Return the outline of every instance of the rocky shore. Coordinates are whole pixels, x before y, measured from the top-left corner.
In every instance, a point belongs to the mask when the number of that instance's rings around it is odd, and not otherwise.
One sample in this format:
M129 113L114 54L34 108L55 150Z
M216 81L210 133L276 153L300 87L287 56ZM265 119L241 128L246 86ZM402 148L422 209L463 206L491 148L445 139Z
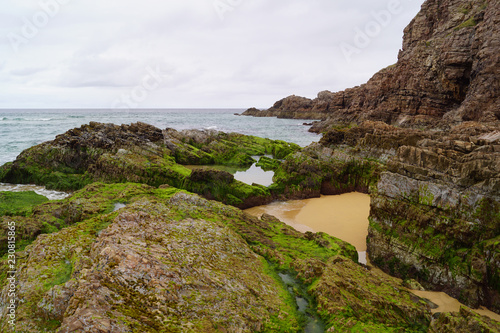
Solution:
M499 323L465 310L456 314L431 315L429 302L412 295L400 280L390 279L357 263L357 252L352 245L322 233L300 233L271 216L253 217L232 206L250 206L274 198L304 197L361 190L372 194L372 217L369 236L372 261L389 263L388 269L431 285L437 281L443 286L455 286L457 281L472 305L482 304L496 307L498 294L497 286L498 256L498 216L493 214L498 204L498 165L498 140L496 132L483 124L467 124L453 129L451 137L416 130L409 136L406 131L378 122L366 122L361 125L333 130L318 143L302 149L286 143L220 132L160 130L142 123L121 126L94 123L65 133L54 140L26 150L14 162L1 166L1 181L35 181L78 190L65 200L45 202L27 191L2 210L0 237L3 245L8 235L8 225L15 222L19 248L17 255L17 329L26 332L79 332L90 329L96 332L142 331L203 332L237 331L244 332L301 332L309 317L320 318L327 331L360 331L448 332L450 327L460 327L456 332L469 332L470 327L479 327L485 332L497 332ZM219 156L232 163L246 163L257 154L270 154L281 159L263 161L275 170L275 183L269 187L239 183L228 173L213 170L191 171L176 163L220 163ZM398 159L408 155L408 149L425 149L432 140L441 141L440 149L448 149L450 162L442 164L441 178L418 169L420 158L405 168L422 177L413 190L401 180L410 175L398 173ZM8 328L6 317L8 298L6 248L0 248L3 254L0 305L2 331ZM443 222L438 226L422 220L413 221L413 213L422 211L432 220L431 212L450 223L462 223L459 228L442 233ZM469 188L469 196L452 201L445 194L451 183ZM412 245L395 249L394 244L408 244L405 226L418 235L428 235L417 249ZM296 276L302 287L289 287L280 277L284 275ZM307 310L299 310L297 298L309 300ZM399 192L386 184L397 178ZM429 244L437 240L437 248L429 255ZM400 220L390 219L394 212L400 213ZM447 177L448 170L461 173ZM208 199L197 196L190 191L197 191ZM462 250L466 240L471 250ZM187 154L176 157L178 149ZM392 208L402 205L404 212Z
M144 123L121 125L91 123L62 134L55 139L25 150L15 160L0 167L0 182L37 184L74 193L66 199L51 202L30 192L1 197L8 204L0 205L0 332L11 330L7 319L9 296L7 245L10 225L16 224L16 331L29 332L303 332L309 318L318 318L327 332L500 332L500 323L462 307L459 313L431 314L431 303L410 293L405 287L420 284L429 289L446 291L470 307L485 306L500 314L500 89L498 82L500 1L428 0L407 28L398 63L377 73L367 84L338 93L321 92L315 100L294 96L283 99L267 111L247 110L246 115L319 119L313 129L323 133L321 141L304 148L286 142L214 131L160 129ZM371 195L368 255L374 264L402 280L388 277L358 262L355 247L325 233L300 233L269 214L256 219L240 210L280 199L307 198L355 191ZM187 165L225 165L247 167L256 163L275 172L272 186L250 185L235 180L233 174L213 169L188 170Z
M303 193L334 193L329 185L342 179L342 173L334 174L330 183L327 169L337 162L341 165L356 163L362 170L348 169L349 185L345 189L368 190L371 196L371 206L368 251L370 259L387 272L400 277L416 279L429 289L444 291L471 306L485 305L498 313L500 309L499 259L500 247L500 120L500 60L497 55L500 49L500 3L496 1L427 0L420 12L405 30L402 49L395 64L378 72L365 84L338 93L320 92L315 100L294 96L284 98L267 110L248 109L243 115L272 116L283 118L318 119L310 130L324 134L320 143L303 149L301 160L284 162L288 173L305 168L313 175L298 184Z

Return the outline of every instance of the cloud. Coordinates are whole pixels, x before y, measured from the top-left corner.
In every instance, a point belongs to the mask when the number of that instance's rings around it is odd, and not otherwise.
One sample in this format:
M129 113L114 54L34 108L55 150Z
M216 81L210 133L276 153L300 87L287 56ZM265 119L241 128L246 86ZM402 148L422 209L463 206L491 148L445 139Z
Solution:
M24 68L19 68L10 70L10 74L14 76L30 76L43 71L47 69L43 67L22 67Z
M56 14L31 37L15 53L7 38L0 39L2 90L11 92L0 101L0 107L23 107L27 105L51 105L55 107L107 107L121 94L131 91L144 80L149 68L161 67L164 74L162 84L141 103L139 107L246 107L250 105L266 108L288 93L313 97L321 90L338 90L362 83L380 69L395 62L401 43L402 30L416 13L423 1L399 0L401 11L391 15L389 22L374 35L366 46L355 45L356 33L375 20L374 13L385 11L394 0L378 2L366 0L353 0L346 2L315 0L308 2L301 0L243 0L239 1L219 0L150 0L143 2L132 0L83 1L73 0L60 6ZM13 1L9 0L0 16L0 37L13 32L22 36L24 25L44 10L40 3L26 0ZM353 45L358 50L348 59L340 46L343 42ZM217 2L226 4L223 16L216 6ZM21 95L25 95L24 99L11 97ZM44 3L61 0L43 0Z

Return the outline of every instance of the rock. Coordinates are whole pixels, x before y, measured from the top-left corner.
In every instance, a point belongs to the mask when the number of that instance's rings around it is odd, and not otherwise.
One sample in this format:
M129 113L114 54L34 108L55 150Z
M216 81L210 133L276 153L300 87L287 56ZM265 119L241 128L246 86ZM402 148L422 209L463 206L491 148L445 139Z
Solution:
M33 183L45 186L50 189L75 190L96 181L109 182L133 182L149 184L156 187L166 184L205 195L207 198L219 200L243 208L266 203L273 199L269 189L233 181L228 175L205 173L204 176L210 176L213 183L209 186L198 171L191 178L191 171L183 166L188 164L201 165L224 165L248 167L256 162L251 156L270 154L278 160L301 149L298 145L278 140L266 139L234 133L225 133L212 130L191 130L177 131L173 129L161 130L153 126L142 123L121 126L92 122L88 125L84 125L57 136L55 140L35 146L22 152L14 162L0 167L0 181L14 183Z
M331 327L328 332L364 331L368 332L383 331L416 331L424 329L429 325L431 318L430 312L425 302L419 299L415 300L413 295L402 287L396 279L388 279L379 273L369 271L365 268L342 257L335 257L330 259L325 267L320 271L313 273L309 269L306 275L306 280L315 280L314 286L311 291L318 301L318 310ZM398 303L393 303L392 299L397 299Z
M437 319L433 321L428 332L433 333L445 333L449 332L466 333L494 333L500 331L500 323L484 316L480 316L462 306L459 313L441 313Z
M283 161L275 171L274 179L273 192L285 198L291 198L298 199L316 197L322 195L332 195L355 191L368 193L370 187L377 183L382 166L379 162L362 157L346 153L340 150L335 150L320 144L312 144L301 151L290 155Z
M500 216L496 212L500 211L500 154L496 150L497 141L489 141L479 138L494 137L492 127L483 124L465 123L445 132L429 133L416 142L409 142L399 147L396 154L387 164L387 172L382 173L376 189L372 195L369 234L367 241L370 260L391 274L405 278L415 278L426 287L445 291L467 305L474 306L483 305L500 312L500 293L495 272L500 271L498 239L500 222Z
M99 332L122 332L130 330L151 331L200 332L224 330L246 332L301 332L300 316L296 311L292 297L277 276L276 270L290 270L293 264L312 258L323 262L336 255L355 256L355 247L327 235L320 236L329 246L320 247L289 226L270 216L265 216L260 220L237 209L171 188L160 189L138 184L102 184L96 183L74 193L71 197L52 203L52 208L61 208L61 215L67 215L68 203L78 200L83 207L95 204L101 207L110 206L117 201L127 201L126 207L114 212L96 210L95 214L82 217L79 223L61 227L49 234L40 235L36 240L18 238L20 242L32 242L22 251L17 253L17 294L19 301L16 314L16 329L23 332L78 332L84 329ZM4 319L9 295L3 282L0 297L0 310ZM43 205L37 218L48 220L53 212ZM0 330L5 331L8 325L5 321L0 321ZM7 260L1 260L2 270L7 269Z
M242 113L243 116L272 117L284 118L305 119L310 119L317 118L317 113L313 109L313 101L307 98L302 97L293 95L285 98L281 100L276 102L270 109L266 110L260 110L253 108L249 109Z

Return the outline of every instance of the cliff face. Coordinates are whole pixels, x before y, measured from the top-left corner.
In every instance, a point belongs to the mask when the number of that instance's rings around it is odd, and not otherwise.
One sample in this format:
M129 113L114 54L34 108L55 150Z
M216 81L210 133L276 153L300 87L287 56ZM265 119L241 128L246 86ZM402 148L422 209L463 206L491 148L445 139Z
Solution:
M379 170L383 170L375 180L376 185L370 187L371 203L369 233L367 240L369 259L375 264L392 275L416 279L429 289L445 291L469 306L485 305L500 313L499 257L500 251L500 133L497 126L468 122L452 127L449 131L404 129L377 122L365 122L358 126L328 131L319 143L323 148L316 151L331 150L334 157L344 155L365 163L381 163ZM367 180L374 179L366 174L361 177Z
M334 174L331 183L339 182L343 178L359 178L355 184L378 184L370 187L371 205L368 252L370 259L392 275L417 279L429 288L446 291L471 306L486 305L499 313L500 295L499 273L500 197L500 131L500 1L428 0L405 30L403 44L396 64L378 72L366 84L337 93L322 91L314 101L294 95L281 100L268 110L247 110L246 115L324 119L314 125L312 130L325 133L320 143L288 157L282 167L291 175L305 169L321 175L322 187L328 176L315 170L327 170L336 164L345 165L354 161L359 165L371 165L375 173L360 173L348 170L347 174ZM314 166L325 160L325 167L304 167L304 162L295 157L306 154ZM310 181L297 184L305 188L314 182Z
M500 120L500 59L498 55L500 48L500 1L428 0L423 4L420 12L404 31L403 47L399 54L397 63L382 70L373 76L367 83L357 87L334 93L327 91L320 92L317 98L313 100L301 97L291 96L277 102L270 109L261 111L254 109L247 110L244 115L308 119L329 119L335 122L359 122L365 120L375 120L408 127L425 125L446 127L453 123L470 120L486 122Z
M412 277L435 290L443 290L471 306L485 305L500 313L500 245L498 241L500 233L500 133L484 126L464 124L452 129L448 134L434 133L412 145L401 146L387 165L387 171L382 174L376 190L372 193L369 234L367 241L370 259L389 273L405 278Z

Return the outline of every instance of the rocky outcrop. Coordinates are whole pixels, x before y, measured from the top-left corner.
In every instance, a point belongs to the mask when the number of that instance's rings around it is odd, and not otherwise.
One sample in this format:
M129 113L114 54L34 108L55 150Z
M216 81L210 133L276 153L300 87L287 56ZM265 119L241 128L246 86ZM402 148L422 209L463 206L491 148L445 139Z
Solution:
M262 186L248 185L235 180L221 171L210 171L210 184L200 176L200 172L192 172L184 166L188 164L203 165L212 165L249 166L256 162L252 157L256 155L271 155L278 160L300 149L299 146L281 141L265 139L233 133L224 133L216 131L188 130L179 132L173 129L161 130L153 126L142 123L121 126L92 122L57 136L55 140L35 146L22 152L15 161L0 167L0 181L12 183L33 183L60 190L74 190L96 181L113 182L135 182L158 186L165 184L184 189L242 208L269 202L272 198L270 191Z
M500 294L499 276L500 268L500 250L498 239L500 232L500 145L500 133L493 127L467 123L456 127L446 133L435 133L411 146L407 145L398 148L396 156L387 163L387 171L382 174L376 192L372 196L368 242L368 252L371 260L394 275L418 277L419 281L435 289L444 290L466 304L474 306L485 305L500 313Z
M293 96L281 100L268 110L260 111L254 110L244 113L250 115L327 119L313 124L312 131L325 133L320 142L288 157L276 174L289 189L311 188L318 193L328 172L333 175L332 182L338 182L346 174L330 172L333 168L341 171L351 160L378 165L376 173L360 173L350 170L347 175L358 179L357 184L378 184L371 187L372 198L368 242L368 252L372 261L393 275L416 278L428 288L445 291L472 306L485 305L500 313L499 255L500 215L499 146L500 132L500 57L500 1L426 0L419 13L406 28L397 63L378 72L365 84L338 93L321 92L315 100L309 100ZM331 156L343 156L343 162Z
M354 160L368 160L370 164L379 163L379 177L372 181L369 235L367 239L369 256L371 261L392 275L404 278L415 278L427 288L444 291L470 306L484 305L499 313L500 309L499 262L500 206L500 133L497 126L471 122L467 122L445 131L439 130L429 131L404 129L377 122L364 122L360 126L338 127L326 133L320 141L322 157L315 160L320 161L332 155L345 155ZM361 173L361 182L372 179ZM297 153L287 158L293 158Z
M458 315L442 314L437 321L432 321L428 303L408 292L397 279L391 278L356 263L357 252L353 246L323 233L300 233L270 215L264 215L259 219L234 208L170 187L156 188L141 184L113 184L93 183L64 200L48 202L31 207L32 214L8 216L20 232L25 225L26 217L40 220L51 227L50 231L43 231L35 238L19 233L18 242L24 244L16 253L16 330L24 332L120 332L129 331L152 332L302 332L310 317L318 318L326 332L359 331L449 332L451 327L457 332L474 332L473 327L480 327L485 332L494 332L498 324L469 312L465 307ZM10 302L8 281L3 278L0 282L0 331L8 331L7 306ZM2 272L8 272L5 256L0 262ZM307 313L303 303L307 300Z
M445 332L453 332L470 333L475 332L494 333L500 331L500 323L483 316L480 316L462 306L459 313L441 313L437 319L433 321L429 330L430 333Z
M159 189L141 184L111 184L93 183L64 200L47 203L33 207L33 214L53 227L52 234L42 233L35 239L18 239L31 244L17 252L16 293L16 330L24 332L80 332L86 330L97 332L119 332L130 331L153 332L167 331L172 332L298 332L303 330L304 313L297 311L294 292L290 293L277 274L296 274L310 293L309 297L321 300L321 315L330 331L340 326L338 309L356 309L368 300L385 305L375 310L380 314L368 317L346 312L342 314L342 326L351 323L384 329L413 329L429 326L430 313L426 303L410 295L394 280L388 282L355 263L357 254L353 246L323 233L299 233L268 214L258 219L235 208L201 198L170 187ZM10 301L7 282L4 278L0 283L0 329L5 332L9 326L5 314ZM342 281L364 278L362 298ZM331 298L338 290L350 291L349 297ZM22 216L10 216L20 230L24 221ZM108 209L118 202L125 204L117 210ZM75 205L82 208L82 214L73 213ZM6 271L7 260L1 260L2 271ZM312 302L309 311L317 311ZM85 208L96 207L91 211Z
M334 93L327 91L320 92L314 100L293 96L280 100L270 109L261 111L249 110L242 115L263 116L274 116L292 118L331 119L321 127L326 128L335 123L359 122L366 120L375 120L407 127L449 127L449 125L471 120L487 122L500 120L500 87L498 78L500 74L500 59L497 54L500 47L500 3L496 0L447 0L443 1L427 0L422 6L421 10L404 31L403 46L399 54L397 63L382 70L373 76L367 83L357 87Z

